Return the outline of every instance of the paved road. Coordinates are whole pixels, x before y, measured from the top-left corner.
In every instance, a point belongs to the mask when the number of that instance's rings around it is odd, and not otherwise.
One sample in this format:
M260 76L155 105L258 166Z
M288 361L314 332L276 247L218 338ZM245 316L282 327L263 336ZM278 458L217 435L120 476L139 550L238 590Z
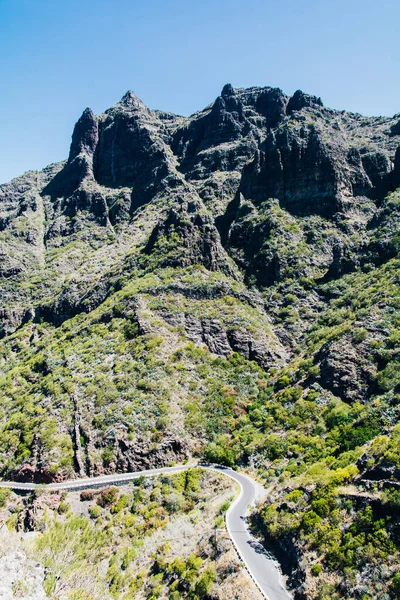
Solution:
M291 596L285 588L282 582L279 565L275 559L265 550L263 546L250 535L246 520L249 506L253 505L262 487L249 477L241 473L223 467L207 465L200 465L204 468L217 471L233 479L239 483L241 490L240 494L228 510L226 517L227 528L230 536L238 552L253 580L264 596L270 600L290 600ZM174 466L132 473L108 475L85 479L74 480L42 486L49 490L66 490L70 491L128 482L143 476L155 476L165 473L173 473L182 471L191 468L188 466ZM0 487L4 487L19 490L36 490L37 485L30 483L0 481Z
M283 584L278 563L265 549L262 545L251 536L246 520L249 506L253 505L257 496L257 484L250 477L229 469L221 471L236 480L241 485L241 493L237 499L231 506L226 516L227 528L238 552L259 589L268 600L287 600L292 598Z
M191 468L188 466L174 466L129 473L107 475L89 478L82 478L58 483L48 484L40 484L16 482L0 481L0 487L4 487L16 490L23 490L32 491L38 488L44 488L49 491L60 490L65 490L69 491L100 487L104 487L104 485L121 484L142 477L156 476L166 472L170 473L179 472Z

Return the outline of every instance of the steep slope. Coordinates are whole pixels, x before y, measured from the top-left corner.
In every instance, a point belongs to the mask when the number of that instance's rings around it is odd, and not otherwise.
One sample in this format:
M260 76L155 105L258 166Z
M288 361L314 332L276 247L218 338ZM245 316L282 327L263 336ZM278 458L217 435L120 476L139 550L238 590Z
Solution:
M291 98L275 88L234 89L228 83L213 104L187 118L149 109L131 92L99 117L87 108L75 126L68 160L37 173L28 173L0 187L0 386L0 475L38 482L167 464L197 455L228 464L252 465L273 487L274 503L264 509L258 523L279 548L289 549L291 575L299 598L361 597L395 593L399 539L396 512L400 465L397 427L399 399L399 298L400 116L370 118L324 107L321 99L298 91ZM361 506L368 514L368 531L359 529L357 512ZM355 567L366 583L358 585L347 570ZM348 556L363 553L364 563ZM388 564L385 573L379 568L382 559Z

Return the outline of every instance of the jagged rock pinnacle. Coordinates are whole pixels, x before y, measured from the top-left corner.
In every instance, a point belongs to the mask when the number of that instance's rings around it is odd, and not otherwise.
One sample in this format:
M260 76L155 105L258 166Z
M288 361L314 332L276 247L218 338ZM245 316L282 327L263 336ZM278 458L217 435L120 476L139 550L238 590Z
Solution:
M146 108L144 104L141 99L137 96L130 90L128 90L122 98L119 104L122 105L126 107L141 108L145 109Z
M234 90L233 86L229 83L226 83L221 92L221 96L229 96L234 94Z
M298 111L305 107L319 106L323 108L323 103L320 97L304 93L302 90L297 90L290 99L287 108L287 112L288 114L293 111Z
M70 162L83 151L89 153L89 154L94 152L98 139L98 122L93 112L90 108L86 108L77 122L74 128L71 144L69 158L69 162Z

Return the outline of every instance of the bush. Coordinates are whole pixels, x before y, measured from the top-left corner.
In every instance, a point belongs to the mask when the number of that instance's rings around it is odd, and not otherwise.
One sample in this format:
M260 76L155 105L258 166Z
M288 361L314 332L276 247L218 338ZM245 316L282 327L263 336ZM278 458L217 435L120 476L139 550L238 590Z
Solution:
M195 592L201 599L208 595L211 589L213 583L215 579L215 572L209 568L205 571L203 575L198 581L195 586Z
M368 334L368 332L364 329L360 328L356 328L355 330L354 328L352 335L353 339L356 343L360 343L365 340Z
M0 508L4 507L5 506L10 494L10 490L6 488L1 488L0 491Z
M312 503L312 507L316 514L320 516L321 517L326 517L329 513L330 511L328 501L324 498L320 498L322 499L314 500Z
M285 500L288 502L293 502L295 503L299 501L304 496L304 492L302 490L296 489L286 495Z
M219 511L220 514L223 514L227 512L230 506L230 502L226 501L220 506Z
M117 502L112 506L111 511L112 514L116 514L120 512L125 508L127 507L129 502L129 498L126 494L122 494L119 498Z
M101 510L100 506L94 505L89 507L89 514L92 519L96 519L100 517L102 511Z
M94 496L94 491L92 490L83 490L80 495L80 500L83 501L89 501L93 500Z
M115 487L108 487L103 489L102 489L97 499L97 504L100 506L104 507L112 504L117 500L119 493L117 488Z
M139 327L137 322L131 322L129 321L125 323L124 330L124 335L126 340L131 340L137 337L139 333Z
M321 517L315 512L314 511L310 511L306 513L303 515L302 526L306 531L312 531L317 524L321 521Z
M109 466L113 461L115 457L114 454L114 450L112 446L108 446L103 450L102 455L102 459L105 466Z
M165 501L165 506L168 511L168 512L173 513L182 510L185 504L185 499L182 494L176 493L169 493Z
M396 598L400 598L400 573L398 573L393 577L392 584L392 589L394 593Z
M400 490L393 489L395 490L388 490L385 495L384 498L384 503L391 509L400 512Z
M68 512L70 508L70 506L68 502L63 501L62 503L61 501L58 507L58 513L60 514L64 514Z
M235 462L235 456L231 448L222 446L212 442L206 448L204 453L207 460L211 463L224 465L230 467L234 466Z
M319 564L314 564L311 569L311 572L313 576L317 577L322 571L322 566Z

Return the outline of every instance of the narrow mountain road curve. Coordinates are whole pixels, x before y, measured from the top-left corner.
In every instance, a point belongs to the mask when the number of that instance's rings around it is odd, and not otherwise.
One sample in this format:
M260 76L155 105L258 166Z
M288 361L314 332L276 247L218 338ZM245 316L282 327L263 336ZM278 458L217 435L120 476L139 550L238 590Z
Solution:
M253 505L261 492L265 492L261 485L248 476L228 468L221 467L217 465L198 465L206 469L216 471L236 481L240 487L240 494L232 504L226 515L226 523L228 532L240 557L254 582L264 596L270 600L290 600L291 596L283 585L279 564L250 533L246 517L249 511L249 507ZM186 465L167 467L130 473L107 475L84 479L71 480L59 483L40 485L29 483L6 481L0 481L0 487L24 491L33 491L39 487L51 491L61 490L74 491L114 484L122 484L141 477L157 476L166 473L173 473L180 472L193 467Z

